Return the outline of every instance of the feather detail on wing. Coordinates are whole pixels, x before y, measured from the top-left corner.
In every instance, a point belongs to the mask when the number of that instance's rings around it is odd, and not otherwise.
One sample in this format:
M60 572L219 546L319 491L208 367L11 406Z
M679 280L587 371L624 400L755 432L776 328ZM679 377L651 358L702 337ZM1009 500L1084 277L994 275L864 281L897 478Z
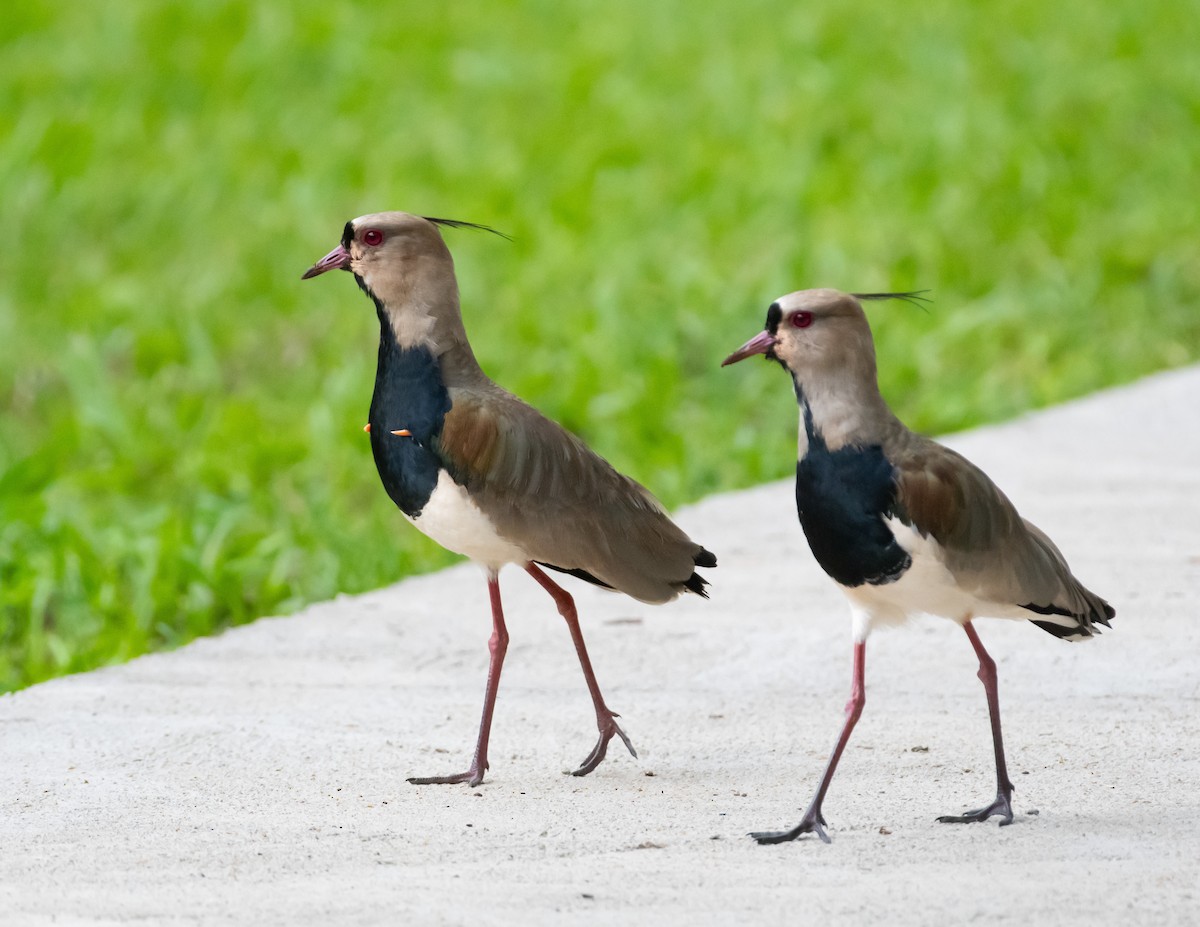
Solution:
M570 433L523 402L500 390L460 390L450 389L452 407L432 448L454 479L468 489L476 503L502 535L525 550L531 559L566 572L585 573L593 580L649 602L668 601L685 588L702 591L703 582L694 573L695 565L712 557L672 522L659 502L641 485L620 473Z
M896 516L925 536L934 538L942 550L946 566L962 588L982 600L1025 608L1033 614L1048 616L1037 624L1072 628L1071 633L1089 637L1094 621L1107 626L1115 611L1102 599L1088 590L1073 576L1062 553L1042 531L1019 515L1014 506L984 472L956 452L916 435L910 443L889 455L897 469Z

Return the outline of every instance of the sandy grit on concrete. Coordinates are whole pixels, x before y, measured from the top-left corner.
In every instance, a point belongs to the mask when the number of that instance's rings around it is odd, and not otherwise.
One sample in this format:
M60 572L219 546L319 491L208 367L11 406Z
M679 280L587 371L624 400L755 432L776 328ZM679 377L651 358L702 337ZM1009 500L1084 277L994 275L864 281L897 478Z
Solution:
M484 581L470 565L256 624L116 668L55 681L0 699L0 924L547 924L564 922L686 924L817 922L905 925L980 923L1183 924L1200 918L1200 371L1192 367L949 441L990 472L1025 513L1058 540L1079 576L1118 607L1114 629L1095 642L1067 645L1025 623L980 622L981 635L998 661L1005 732L1019 815L1012 827L938 825L933 818L987 802L994 791L986 708L970 646L956 626L932 618L870 640L867 706L826 803L833 845L807 839L774 848L753 845L746 831L795 824L834 742L850 680L847 608L810 557L794 516L789 482L716 497L679 513L682 524L721 557L708 603L694 597L657 609L573 584L599 678L640 752L638 761L618 750L589 778L563 776L592 746L595 724L568 637L549 600L518 570L502 574L512 640L498 703L491 772L482 788L409 786L404 777L464 769L477 724L490 631Z

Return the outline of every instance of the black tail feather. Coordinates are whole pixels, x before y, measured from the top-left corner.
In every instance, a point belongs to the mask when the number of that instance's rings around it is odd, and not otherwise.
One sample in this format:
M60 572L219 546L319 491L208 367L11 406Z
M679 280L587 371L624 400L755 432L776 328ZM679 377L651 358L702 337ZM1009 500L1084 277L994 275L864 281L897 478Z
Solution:
M613 590L614 587L581 568L563 568L544 561L535 561L539 565L560 573L571 575L603 588Z
M1115 609L1106 601L1088 592L1089 597L1095 601L1090 602L1092 609L1090 613L1082 616L1055 605L1044 606L1033 603L1026 603L1019 606L1035 613L1043 615L1059 615L1075 621L1076 625L1063 625L1055 622L1031 620L1036 626L1061 639L1085 639L1099 634L1101 630L1096 625L1111 627L1110 620L1115 617Z
M615 591L615 587L581 568L564 568L545 561L534 561L539 565L551 570L561 573L571 575L602 588ZM679 584L682 588L708 599L705 589L709 582L694 571L688 579ZM717 557L712 553L702 547L693 557L694 564L703 567L717 567Z
M694 571L689 578L682 583L683 588L708 599L708 594L705 589L709 582ZM697 566L711 568L717 566L717 558L713 553L702 547L693 557L693 561Z
M1034 620L1033 624L1045 631L1060 639L1080 638L1088 638L1094 636L1093 630L1081 624L1074 626L1065 626L1046 621L1038 621Z
M683 588L704 598L708 598L708 594L705 589L709 582L694 572L689 579L682 583Z

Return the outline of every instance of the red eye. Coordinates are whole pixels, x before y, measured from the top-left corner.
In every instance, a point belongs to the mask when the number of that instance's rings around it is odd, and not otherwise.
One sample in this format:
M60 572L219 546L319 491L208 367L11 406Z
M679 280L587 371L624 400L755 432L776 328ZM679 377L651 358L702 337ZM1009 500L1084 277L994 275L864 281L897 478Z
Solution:
M796 328L805 328L810 326L813 321L813 314L808 311L798 311L790 316L789 320L791 325Z
M369 246L377 246L382 243L384 235L379 229L367 229L362 236L362 241Z

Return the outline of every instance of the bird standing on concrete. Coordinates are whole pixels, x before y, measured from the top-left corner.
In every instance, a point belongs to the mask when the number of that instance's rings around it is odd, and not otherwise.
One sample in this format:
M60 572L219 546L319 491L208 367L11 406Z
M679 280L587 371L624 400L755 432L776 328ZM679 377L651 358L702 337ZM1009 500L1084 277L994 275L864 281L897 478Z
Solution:
M443 546L478 562L486 571L494 622L483 712L473 759L465 773L408 780L416 784L480 783L488 766L487 753L493 710L508 639L497 576L504 564L518 563L551 595L570 632L595 709L600 739L574 775L587 775L604 759L609 741L617 735L635 757L636 752L602 697L585 646L572 597L539 568L539 564L649 603L665 603L686 590L704 596L706 582L693 568L716 566L714 555L689 539L645 488L615 470L576 437L491 381L478 366L463 325L453 261L437 226L485 228L461 222L384 211L347 222L341 243L303 275L304 280L334 269L349 270L375 306L381 329L377 371L368 427L374 459L385 490L411 523Z
M953 451L910 431L894 416L878 390L873 339L860 299L917 298L915 293L851 294L816 288L783 296L769 307L765 330L727 357L722 367L760 353L777 362L791 375L800 410L796 496L800 522L816 560L848 597L853 619L853 683L844 726L814 796L800 823L789 831L752 833L759 843L779 843L813 831L828 844L821 807L841 755L865 704L865 642L873 626L900 624L911 614L926 613L948 618L962 625L975 651L989 707L997 776L997 796L989 806L963 814L937 818L941 822L978 822L999 815L1003 826L1014 819L1002 741L995 666L971 623L976 616L1023 619L1066 641L1088 639L1114 616L1114 609L1074 578L1062 554L1043 532L1020 517L1012 504L982 471Z

